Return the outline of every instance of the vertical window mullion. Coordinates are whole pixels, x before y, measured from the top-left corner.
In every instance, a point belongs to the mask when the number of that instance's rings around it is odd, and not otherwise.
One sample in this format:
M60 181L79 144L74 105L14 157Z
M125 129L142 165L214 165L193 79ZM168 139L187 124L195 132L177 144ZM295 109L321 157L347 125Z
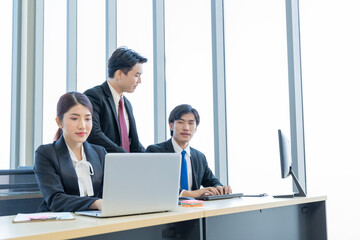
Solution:
M225 58L224 35L224 21L223 0L212 0L212 8L211 6L212 14L212 48L213 70L213 80L214 122L214 143L215 165L215 174L225 186L228 184L227 144L226 107L225 66Z
M116 50L117 46L117 0L106 0L106 49L105 70L105 79L109 78L108 77L107 70L107 62L113 52Z
M298 0L287 0L286 3L287 36L288 52L288 63L289 85L289 95L290 117L291 136L293 165L294 171L297 175L300 182L303 187L305 192L307 192L306 181L305 156L304 135L303 107L302 92L301 60L300 43L299 11ZM296 189L295 184L294 187Z
M34 93L34 149L35 149L42 144L43 128L43 70L44 64L43 66L44 50L44 0L37 0L35 3L35 60Z
M166 93L165 70L165 44L164 11L164 0L153 0L153 33L154 71L154 137L154 142L158 143L166 140L167 119L166 114Z
M11 169L17 168L19 164L20 134L20 99L21 65L21 32L22 10L22 1L18 0L13 0L13 28L12 37L13 41L12 50L12 76L11 99L11 125L10 164Z
M72 91L77 91L77 0L68 0L67 3L67 62L67 81L66 88L67 92Z

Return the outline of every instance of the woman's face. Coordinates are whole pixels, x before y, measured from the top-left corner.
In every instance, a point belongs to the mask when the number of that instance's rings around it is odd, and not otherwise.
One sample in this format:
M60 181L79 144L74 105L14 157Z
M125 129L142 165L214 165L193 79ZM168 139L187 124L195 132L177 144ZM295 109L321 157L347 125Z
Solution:
M57 118L56 119L58 126L62 129L65 140L68 145L72 146L83 143L88 137L91 131L92 127L92 117L91 113L88 108L80 104L77 104L64 114L62 121Z

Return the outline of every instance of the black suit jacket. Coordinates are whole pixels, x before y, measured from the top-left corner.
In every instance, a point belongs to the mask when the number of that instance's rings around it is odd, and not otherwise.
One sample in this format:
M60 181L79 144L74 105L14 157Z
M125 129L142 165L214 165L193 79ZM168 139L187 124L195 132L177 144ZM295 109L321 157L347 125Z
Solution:
M208 166L205 155L199 151L195 149L190 147L191 160L192 172L193 181L191 190L198 190L201 186L206 187L210 187L223 186L220 182L214 175L211 170ZM146 150L148 152L175 152L172 144L172 140L170 138L168 141L161 143L153 145L148 146ZM181 192L184 189L180 189Z
M106 153L105 149L100 146L90 144L85 141L83 144L87 160L92 166L95 174L91 176L94 192L94 196L90 197L80 197L77 176L67 147L63 137L51 144L43 145L39 146L35 153L35 160L34 171L40 189L45 200L40 205L38 211L52 211L56 212L65 211L76 211L89 210L89 206L96 200L102 197L103 182L104 160Z
M107 82L106 80L102 85L96 86L84 92L90 100L93 106L93 127L90 135L87 140L88 142L105 147L108 152L126 152L121 146L121 135L118 117L112 94ZM137 132L136 125L131 104L125 96L124 98L124 105L129 118L129 130L130 152L144 152L145 150L139 140Z

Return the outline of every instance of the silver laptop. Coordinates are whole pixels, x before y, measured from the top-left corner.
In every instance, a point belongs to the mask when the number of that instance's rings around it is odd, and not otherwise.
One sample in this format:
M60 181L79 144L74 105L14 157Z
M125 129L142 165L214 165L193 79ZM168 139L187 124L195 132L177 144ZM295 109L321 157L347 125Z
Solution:
M98 217L106 217L136 214L154 212L175 210L178 205L178 200L180 180L180 169L181 155L176 153L108 153L105 158L104 182L103 189L103 202L102 211L87 211L75 212L79 214Z

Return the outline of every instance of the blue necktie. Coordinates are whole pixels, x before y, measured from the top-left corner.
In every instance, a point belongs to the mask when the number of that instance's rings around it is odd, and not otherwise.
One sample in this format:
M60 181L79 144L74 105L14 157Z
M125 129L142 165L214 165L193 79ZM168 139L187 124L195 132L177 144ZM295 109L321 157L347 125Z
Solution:
M188 182L187 165L185 157L186 152L184 149L181 153L182 157L181 170L181 178L180 182L181 186L181 189L185 190L189 190L188 183Z

